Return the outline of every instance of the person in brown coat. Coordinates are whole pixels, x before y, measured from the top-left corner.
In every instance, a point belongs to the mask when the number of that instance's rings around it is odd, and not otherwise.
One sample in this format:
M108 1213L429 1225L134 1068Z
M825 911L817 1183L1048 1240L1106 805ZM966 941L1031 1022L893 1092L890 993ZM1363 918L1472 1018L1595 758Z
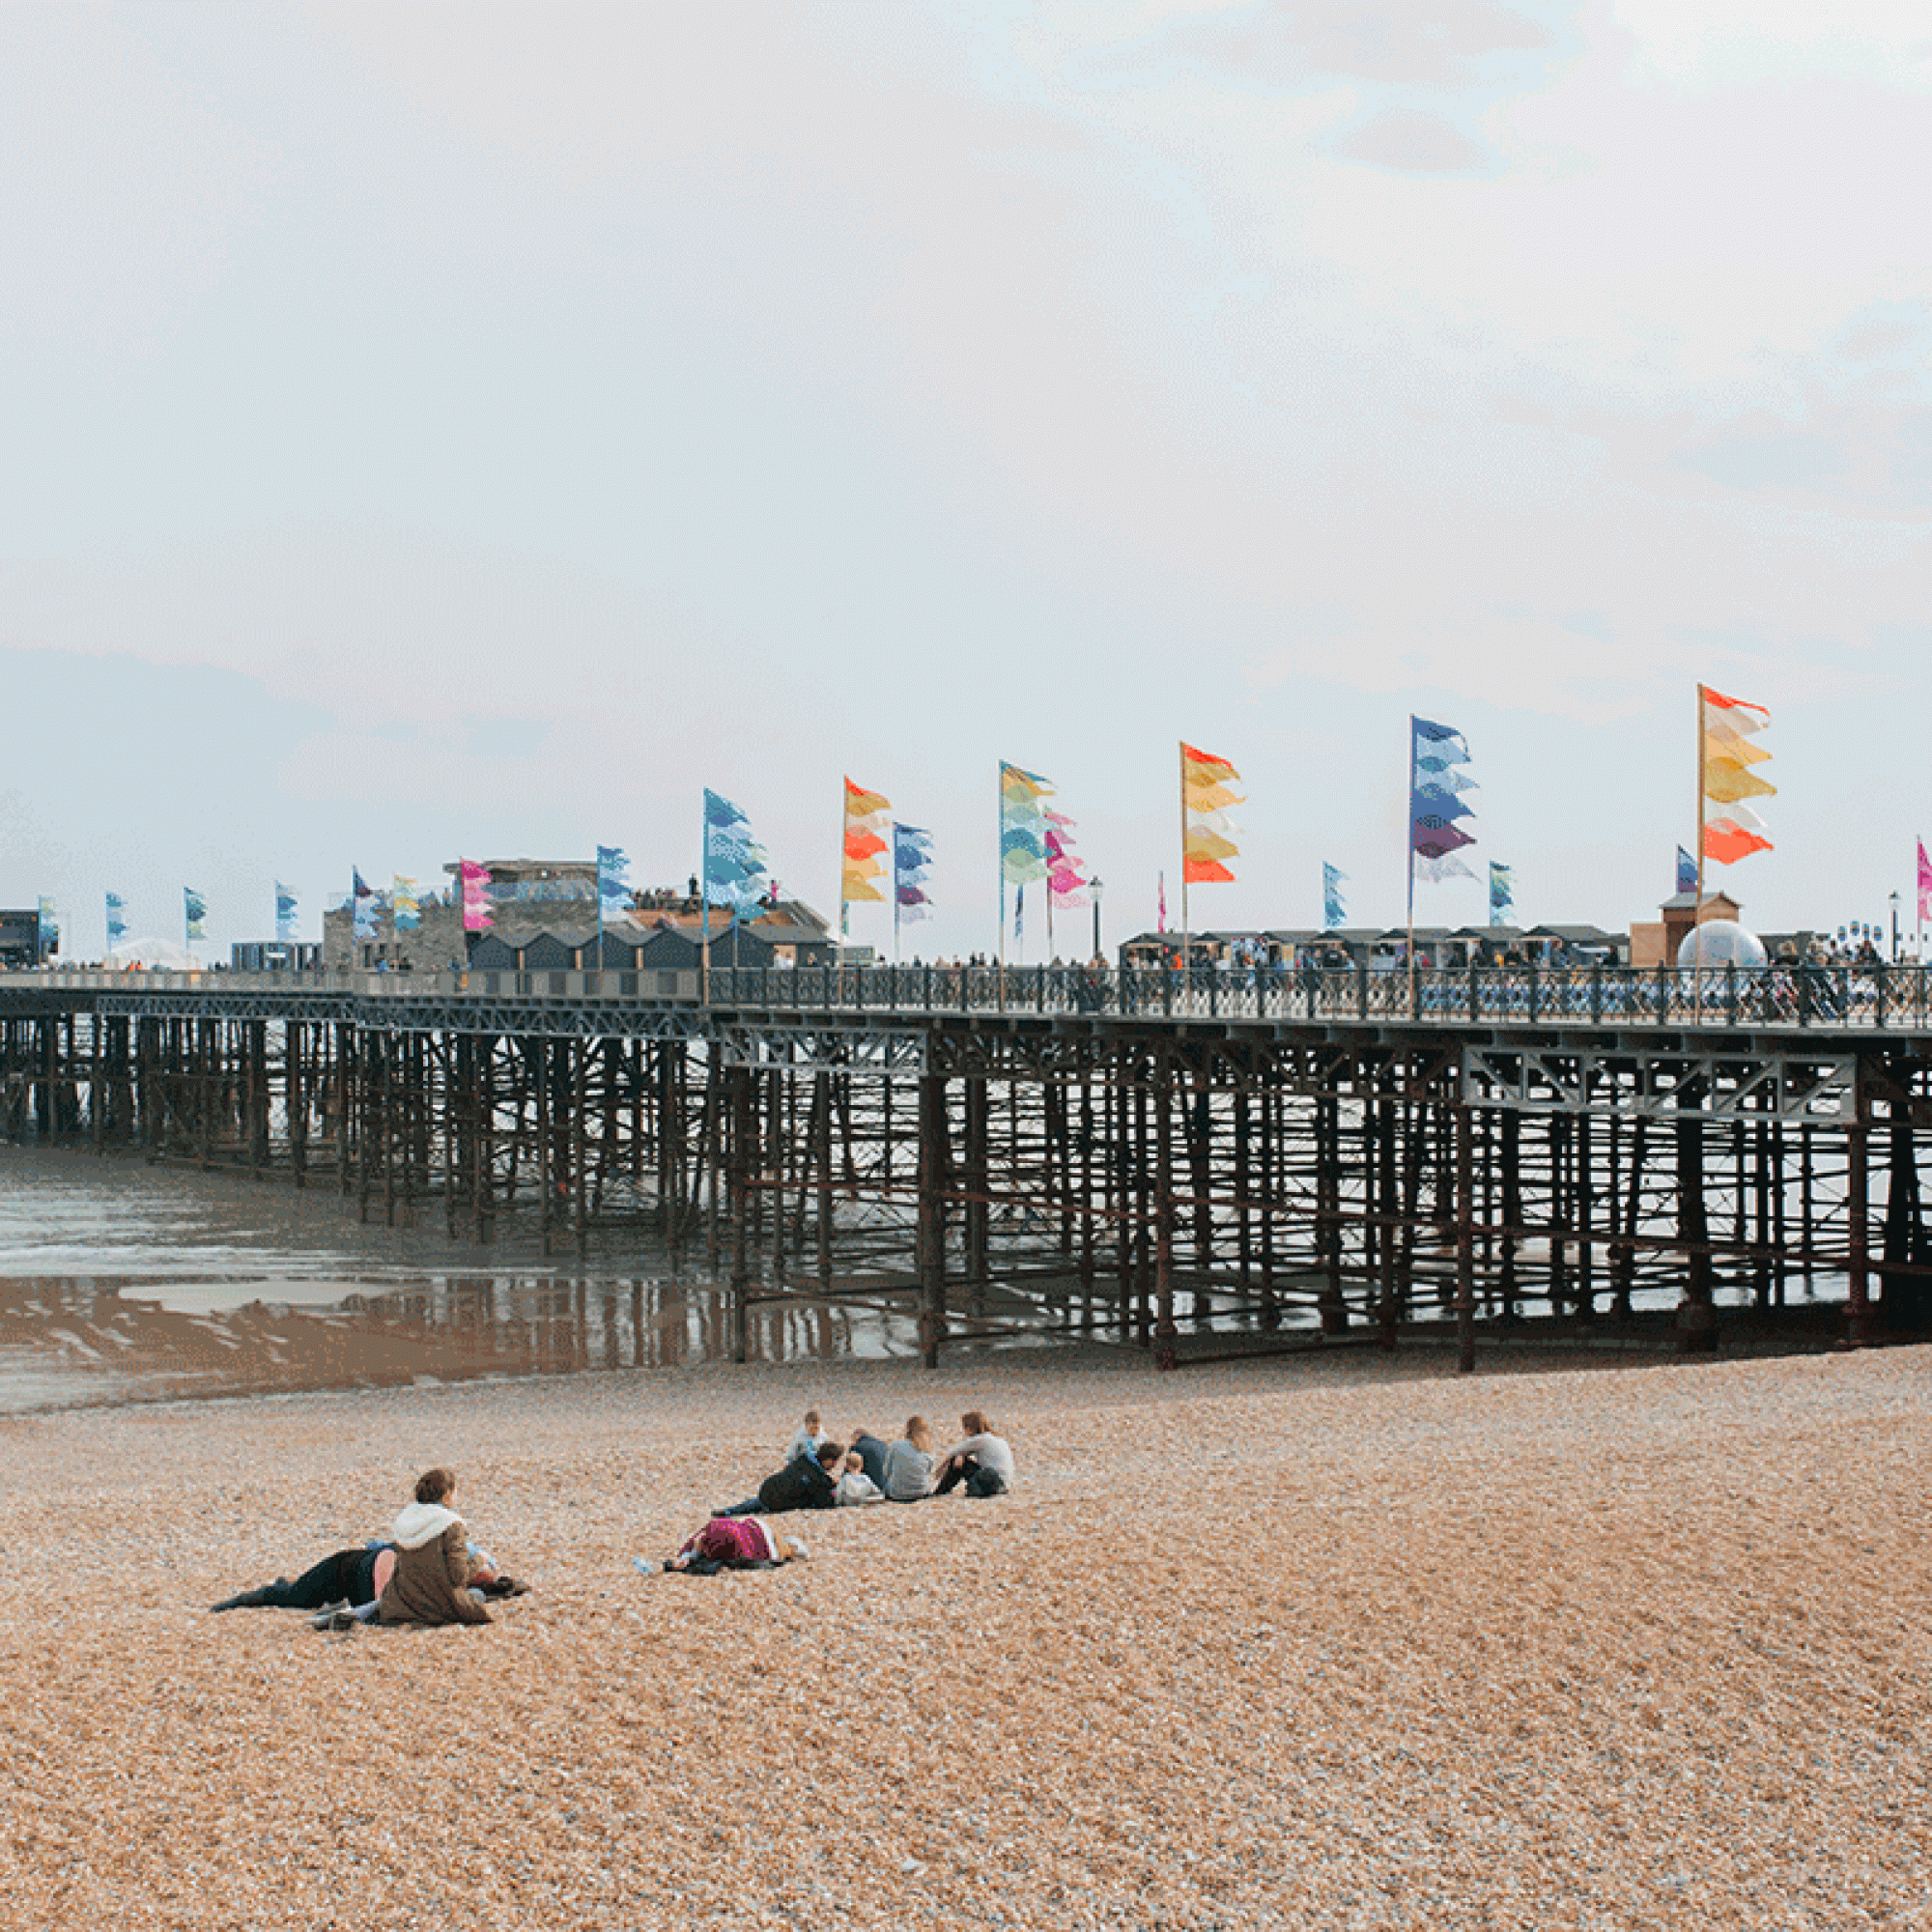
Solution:
M416 1483L413 1501L399 1514L389 1539L397 1546L397 1564L378 1603L377 1619L382 1624L443 1625L452 1623L489 1624L494 1621L481 1602L471 1594L472 1571L465 1523L451 1506L457 1482L453 1472L438 1466L423 1474Z

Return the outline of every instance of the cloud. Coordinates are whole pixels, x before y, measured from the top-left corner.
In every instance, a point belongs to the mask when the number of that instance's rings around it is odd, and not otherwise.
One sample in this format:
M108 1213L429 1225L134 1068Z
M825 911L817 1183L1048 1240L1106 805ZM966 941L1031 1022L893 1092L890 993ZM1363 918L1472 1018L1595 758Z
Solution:
M1439 115L1412 111L1378 114L1334 142L1332 152L1349 158L1406 172L1432 174L1490 172L1494 163L1491 153Z

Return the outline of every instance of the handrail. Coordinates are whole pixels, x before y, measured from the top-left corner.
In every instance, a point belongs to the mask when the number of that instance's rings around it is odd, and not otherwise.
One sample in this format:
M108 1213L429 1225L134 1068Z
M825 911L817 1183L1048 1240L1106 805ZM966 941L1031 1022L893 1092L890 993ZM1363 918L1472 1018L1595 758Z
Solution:
M717 967L709 971L709 1000L696 969L513 972L372 972L364 970L167 971L58 968L0 972L0 994L41 991L111 994L336 996L376 1008L392 1001L496 999L598 1005L670 1004L743 1011L847 1013L867 1018L1000 1011L1015 1016L1294 1023L1472 1025L1924 1030L1932 1008L1927 967L1801 964L1759 968L1458 967L1406 972L1375 970L1357 962L1342 968L1012 966Z

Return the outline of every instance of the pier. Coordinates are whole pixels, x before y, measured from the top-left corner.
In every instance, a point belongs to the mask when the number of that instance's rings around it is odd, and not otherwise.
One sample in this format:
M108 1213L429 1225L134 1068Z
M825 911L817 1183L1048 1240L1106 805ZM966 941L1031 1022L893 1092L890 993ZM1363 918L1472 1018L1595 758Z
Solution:
M364 1219L443 1227L453 1241L488 1245L510 1215L556 1254L632 1230L701 1259L726 1286L740 1357L750 1310L774 1297L873 1306L914 1318L926 1362L959 1337L1069 1332L1148 1349L1163 1366L1228 1350L1431 1342L1472 1368L1481 1344L1636 1336L1698 1350L1735 1327L1860 1345L1923 1329L1931 1272L1918 1180L1932 1121L1932 990L1917 967L1784 972L1470 969L1417 972L1029 968L469 972L0 973L0 1135L339 1189Z

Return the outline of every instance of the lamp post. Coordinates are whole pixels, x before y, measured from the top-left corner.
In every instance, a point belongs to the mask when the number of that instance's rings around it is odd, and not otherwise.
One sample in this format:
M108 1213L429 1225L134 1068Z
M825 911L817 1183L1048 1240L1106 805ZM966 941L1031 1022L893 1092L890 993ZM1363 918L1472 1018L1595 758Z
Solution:
M1891 926L1891 945L1890 957L1893 964L1898 963L1900 955L1899 909L1900 894L1894 890L1889 895Z
M1096 959L1101 958L1101 906L1103 891L1103 881L1095 875L1089 880L1089 890L1091 894L1094 913L1094 954Z

